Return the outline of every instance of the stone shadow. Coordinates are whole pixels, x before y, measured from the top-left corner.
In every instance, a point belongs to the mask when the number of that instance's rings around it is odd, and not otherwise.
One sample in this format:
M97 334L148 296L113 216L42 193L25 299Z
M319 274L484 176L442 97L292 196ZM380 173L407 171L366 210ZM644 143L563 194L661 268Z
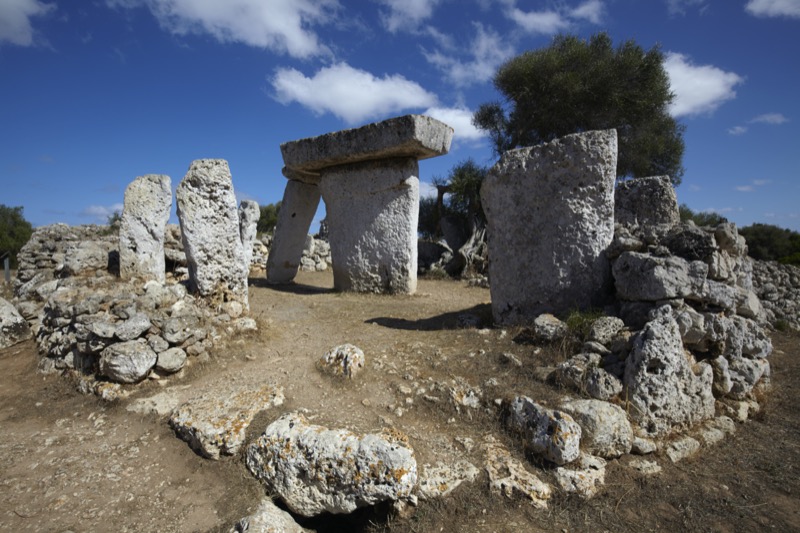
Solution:
M251 287L264 288L274 290L280 292L304 295L323 294L337 292L335 288L331 287L321 287L312 285L308 285L294 282L283 284L270 284L266 278L248 278L248 285Z
M428 331L483 328L491 327L493 323L490 304L479 304L470 308L462 310L449 312L422 319L412 320L390 317L378 317L365 320L366 324L376 324L387 328L417 331Z

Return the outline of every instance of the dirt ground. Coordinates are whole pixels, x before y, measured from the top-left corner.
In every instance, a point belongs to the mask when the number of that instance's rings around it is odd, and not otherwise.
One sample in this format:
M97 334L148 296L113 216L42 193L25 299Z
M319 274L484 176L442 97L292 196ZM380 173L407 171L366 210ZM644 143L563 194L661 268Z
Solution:
M139 385L132 397L112 404L78 393L72 383L58 376L37 374L35 343L28 342L0 351L0 531L112 531L225 531L255 508L265 492L243 466L241 455L214 461L201 458L173 434L164 419L127 412L128 402L176 386L199 390L214 381L257 377L283 385L287 402L258 415L248 431L248 441L255 439L269 422L284 413L302 408L314 423L366 432L392 426L407 434L420 464L466 459L482 470L475 482L463 484L446 499L421 502L412 518L395 517L381 509L363 511L349 517L324 517L302 523L319 531L420 532L617 531L800 531L800 336L774 333L773 388L760 413L725 441L675 465L663 457L655 457L664 470L659 476L645 477L625 466L625 460L609 462L604 491L588 502L573 496L555 495L547 510L537 510L524 500L490 494L479 442L490 433L526 460L517 443L503 431L493 408L455 407L436 384L462 383L482 390L484 406L509 394L525 394L545 403L554 403L561 393L535 379L533 367L558 361L567 353L558 347L541 348L521 341L520 331L492 328L488 290L449 280L420 280L417 294L409 297L334 293L331 273L301 273L294 285L278 288L251 278L251 312L261 330L216 349L210 361L194 365L167 383L151 382ZM366 353L367 369L349 383L320 373L314 364L329 348L349 341ZM517 368L504 354L512 354L523 363ZM477 443L471 450L461 445L467 438Z

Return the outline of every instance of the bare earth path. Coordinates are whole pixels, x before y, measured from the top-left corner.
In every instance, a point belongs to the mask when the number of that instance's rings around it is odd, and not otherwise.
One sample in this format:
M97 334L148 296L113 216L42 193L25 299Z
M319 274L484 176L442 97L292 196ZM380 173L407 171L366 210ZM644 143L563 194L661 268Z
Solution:
M254 439L272 419L289 410L304 409L315 423L369 432L392 426L407 434L421 464L465 458L482 469L480 445L468 450L459 444L465 437L477 443L489 432L514 449L516 443L501 430L491 409L455 408L437 384L461 382L483 390L485 405L509 393L524 394L545 401L556 399L556 392L533 379L531 370L546 355L527 345L512 342L518 332L490 328L489 292L452 281L421 280L417 295L395 297L334 293L331 274L300 274L298 284L281 290L251 279L251 311L261 330L218 349L208 363L196 364L168 384L144 383L129 400L111 404L78 393L66 379L38 374L33 341L0 351L0 531L225 531L257 505L264 492L236 456L213 461L201 458L173 434L163 418L126 411L129 401L166 390L203 390L204 385L224 379L234 392L238 383L255 379L281 384L285 388L286 404L260 414L248 430L248 441ZM659 477L644 478L617 461L609 464L605 490L590 502L557 495L547 511L536 511L522 499L510 500L489 494L483 471L473 484L461 486L447 500L421 503L416 516L408 520L363 515L349 520L326 518L307 524L321 531L721 531L800 531L800 338L776 332L772 361L774 390L761 413L725 442L675 466L657 457L664 470ZM360 346L367 356L367 370L350 384L319 374L314 362L331 347L347 342ZM502 353L513 353L523 364L522 370L510 365ZM439 403L422 399L425 395L442 399Z

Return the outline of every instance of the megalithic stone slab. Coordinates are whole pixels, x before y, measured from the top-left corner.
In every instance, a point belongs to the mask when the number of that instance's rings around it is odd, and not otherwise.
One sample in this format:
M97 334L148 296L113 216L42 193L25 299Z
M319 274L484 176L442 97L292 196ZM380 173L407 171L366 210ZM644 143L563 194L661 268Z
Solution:
M616 129L569 135L546 144L506 152L488 174L481 188L481 197L488 224L492 310L496 322L509 325L531 322L541 313L557 313L601 305L606 291L610 289L610 272L605 252L614 234L614 184L616 176L617 150Z
M298 271L304 247L310 226L320 201L320 191L318 186L291 179L286 186L279 213L273 240L267 260L267 279L269 283L277 284L290 283L295 277Z
M125 191L124 204L119 233L120 277L124 279L138 278L163 282L165 277L164 230L169 218L172 205L171 179L167 175L151 175L140 176L129 184Z
M414 293L417 285L417 229L419 206L418 161L412 158L360 163L336 167L323 171L320 188L326 201L335 289L345 291L387 293Z
M419 115L407 115L355 128L285 143L280 146L288 178L314 182L314 175L329 167L366 161L399 158L425 159L446 154L449 150L454 130L450 126L430 117Z
M418 160L448 153L453 133L453 128L432 118L419 115L407 115L357 128L281 144L285 166L282 173L290 180L319 186L327 208L335 288L342 290L370 292L413 293L416 288L417 255L416 232L419 208L419 181ZM287 261L287 268L293 268L293 261L299 262L301 256L291 247L291 254L283 255L275 261ZM276 229L276 239L294 240L282 236L290 229ZM305 225L291 230L292 234L308 230ZM287 272L286 278L295 276Z
M244 254L240 234L237 206L231 177L227 161L219 159L203 159L194 161L176 191L178 213L189 272L190 289L206 299L215 306L227 302L239 302L248 310L247 271L244 261Z

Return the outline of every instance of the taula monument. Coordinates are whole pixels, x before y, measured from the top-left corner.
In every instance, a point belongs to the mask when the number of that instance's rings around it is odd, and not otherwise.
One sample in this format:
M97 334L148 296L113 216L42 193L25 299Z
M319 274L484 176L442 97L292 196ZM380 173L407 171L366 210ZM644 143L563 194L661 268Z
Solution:
M348 291L387 293L415 293L417 277L417 228L419 208L419 160L447 154L452 140L453 128L427 116L408 115L357 128L281 144L285 166L282 173L289 179L284 195L272 249L267 264L267 279L274 284L293 281L299 266L306 235L321 196L326 203L335 289Z

